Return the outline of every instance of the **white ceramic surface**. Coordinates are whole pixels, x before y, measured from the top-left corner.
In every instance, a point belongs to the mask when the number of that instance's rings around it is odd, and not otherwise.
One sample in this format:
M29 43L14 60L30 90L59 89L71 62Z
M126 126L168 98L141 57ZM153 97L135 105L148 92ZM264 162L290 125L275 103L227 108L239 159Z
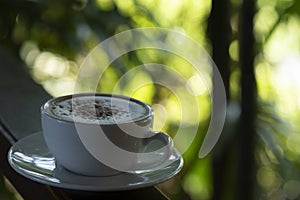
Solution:
M178 173L181 169L183 165L183 160L178 151L174 148L172 148L170 156L162 163L158 166L154 168L146 170L137 171L130 173L121 172L112 176L104 176L100 177L86 176L73 173L67 170L60 165L49 151L46 145L41 132L27 136L15 143L11 148L8 154L8 160L13 169L22 175L32 180L45 184L57 187L69 189L89 191L117 191L135 189L154 185L169 179Z
M120 95L96 93L81 93L78 94L63 96L51 99L44 104L41 108L41 116L43 135L46 143L50 151L55 157L59 163L67 169L75 173L92 176L108 176L120 173L120 171L127 172L144 168L155 167L155 164L159 165L169 156L171 146L169 140L165 138L166 134L152 131L153 119L153 111L151 107L145 103L136 99ZM75 100L79 98L89 98L92 103L95 98L100 101L102 98L109 102L110 109L122 102L124 109L134 113L135 107L143 111L138 117L128 121L105 123L95 120L94 123L88 122L75 122L70 119L65 119L56 115L52 112L58 102L69 101ZM141 165L140 154L144 157L147 156L144 150L146 145L153 142L160 143L159 154L163 155L160 160L153 160L153 164L149 162L143 166ZM158 154L154 148L154 152L148 152L148 157ZM80 105L86 105L78 103L78 108L75 106L71 108L74 110L79 109ZM91 110L90 116L94 116L94 115ZM130 107L126 108L127 103Z

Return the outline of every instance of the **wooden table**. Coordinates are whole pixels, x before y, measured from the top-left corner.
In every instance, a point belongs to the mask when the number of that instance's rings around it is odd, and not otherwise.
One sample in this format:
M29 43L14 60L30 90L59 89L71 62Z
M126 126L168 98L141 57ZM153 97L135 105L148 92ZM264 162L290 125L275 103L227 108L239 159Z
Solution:
M69 190L47 186L27 179L15 172L9 165L7 159L7 153L12 144L24 137L41 130L40 119L40 106L51 97L43 88L32 80L24 64L11 56L0 47L0 157L0 169L17 190L23 198L27 200L34 199L41 199L45 200L56 199L141 199L145 200L162 199L167 199L156 187L150 187L141 189L115 192L93 192Z

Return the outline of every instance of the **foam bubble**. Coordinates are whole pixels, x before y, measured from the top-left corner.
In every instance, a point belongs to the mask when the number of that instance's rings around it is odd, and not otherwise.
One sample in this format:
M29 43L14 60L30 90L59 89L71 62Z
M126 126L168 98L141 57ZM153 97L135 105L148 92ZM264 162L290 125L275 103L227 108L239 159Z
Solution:
M86 123L97 123L104 124L121 123L133 121L139 119L147 114L147 108L141 104L136 102L121 98L116 97L102 96L78 96L68 99L62 99L55 101L51 102L48 108L52 114L61 119L71 121Z

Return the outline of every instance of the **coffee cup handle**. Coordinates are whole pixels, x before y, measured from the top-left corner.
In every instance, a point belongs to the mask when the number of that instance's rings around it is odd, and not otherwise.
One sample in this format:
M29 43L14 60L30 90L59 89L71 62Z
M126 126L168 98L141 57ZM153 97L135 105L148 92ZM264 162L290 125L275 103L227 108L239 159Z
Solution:
M158 167L162 167L163 163L170 157L173 146L173 142L171 137L165 133L161 132L151 132L151 137L145 138L143 140L143 149L140 154L139 153L135 172L136 171L137 172L141 170L143 171L152 170Z

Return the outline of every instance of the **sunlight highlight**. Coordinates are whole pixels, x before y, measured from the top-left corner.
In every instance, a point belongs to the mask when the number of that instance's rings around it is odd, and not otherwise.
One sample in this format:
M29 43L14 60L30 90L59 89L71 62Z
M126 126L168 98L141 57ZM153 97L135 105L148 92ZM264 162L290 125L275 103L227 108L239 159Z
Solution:
M188 79L186 83L186 87L189 93L195 96L202 95L203 95L209 92L208 87L212 87L210 86L212 85L208 86L208 84L206 82L202 77L198 75L195 75Z
M299 77L300 73L300 54L295 54L287 57L282 61L276 70L273 79L273 83L275 86L277 90L279 102L279 104L278 104L280 112L285 113L291 115L296 114L294 110L300 110L300 93L294 91L300 91L300 81Z

